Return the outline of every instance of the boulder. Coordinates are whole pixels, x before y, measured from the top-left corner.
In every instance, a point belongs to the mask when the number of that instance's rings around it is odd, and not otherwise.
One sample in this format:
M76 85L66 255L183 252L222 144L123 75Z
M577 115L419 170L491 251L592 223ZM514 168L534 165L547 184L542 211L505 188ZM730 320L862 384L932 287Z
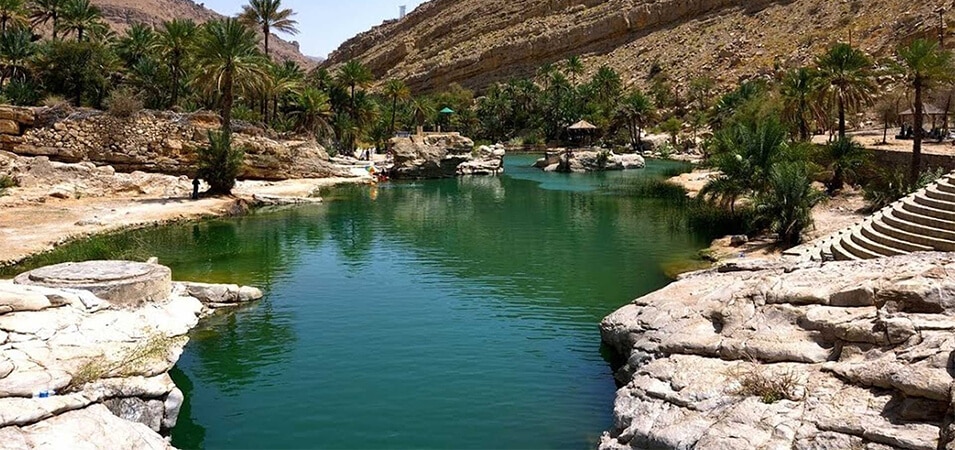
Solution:
M556 171L560 172L577 173L639 169L645 168L645 160L642 156L635 154L628 154L618 155L606 150L566 150L554 155L550 153L542 160L537 163L537 167L544 166L545 170L556 163Z
M137 306L148 302L161 301L167 299L171 290L171 270L164 266L126 261L88 261L80 263L65 263L33 270L17 276L14 281L19 284L86 290L116 306Z
M425 134L394 138L390 141L394 158L394 164L390 170L389 176L396 179L450 178L460 175L479 175L500 173L503 166L503 149L486 147L475 150L473 142L457 133L427 133Z

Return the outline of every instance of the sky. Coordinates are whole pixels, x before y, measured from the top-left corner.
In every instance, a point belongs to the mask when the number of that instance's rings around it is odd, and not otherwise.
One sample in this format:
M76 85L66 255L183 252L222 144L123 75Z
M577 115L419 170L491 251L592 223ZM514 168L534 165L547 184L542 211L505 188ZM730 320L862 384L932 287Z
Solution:
M394 19L398 17L400 5L406 5L409 13L426 0L282 0L282 6L291 9L298 14L294 17L298 22L299 34L294 36L279 35L284 39L298 41L303 53L310 56L325 57L346 40L388 19ZM206 7L226 15L233 15L239 12L247 1L243 0L195 0L196 4L203 3Z

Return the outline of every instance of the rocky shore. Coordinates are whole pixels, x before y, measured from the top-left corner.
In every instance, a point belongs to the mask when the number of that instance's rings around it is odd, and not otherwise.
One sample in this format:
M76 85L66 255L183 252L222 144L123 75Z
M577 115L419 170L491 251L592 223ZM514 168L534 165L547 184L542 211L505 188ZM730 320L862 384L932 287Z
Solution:
M260 299L263 295L258 289L238 286L172 282L169 268L156 264L121 261L96 261L83 263L69 263L33 270L12 280L0 281L0 447L11 449L48 448L73 448L80 442L84 448L105 449L128 448L171 448L164 436L175 426L184 397L168 374L180 356L188 340L186 333L214 310Z
M845 449L895 449L926 450L955 447L952 356L955 349L954 258L951 254L927 253L860 262L794 263L745 260L690 275L615 312L601 322L602 339L626 361L616 374L621 387L614 405L614 427L603 435L599 447L605 449L726 449L730 448Z

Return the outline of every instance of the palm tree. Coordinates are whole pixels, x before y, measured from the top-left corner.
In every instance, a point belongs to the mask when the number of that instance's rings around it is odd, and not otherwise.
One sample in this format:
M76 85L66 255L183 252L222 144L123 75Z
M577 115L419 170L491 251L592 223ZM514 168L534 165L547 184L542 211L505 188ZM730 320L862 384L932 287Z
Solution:
M126 63L128 67L134 66L142 59L153 54L158 44L158 37L151 26L140 23L136 23L131 26L123 37L119 39L116 46L116 50L118 54Z
M626 122L631 138L631 144L634 151L639 151L642 147L642 141L641 136L643 126L653 112L653 105L650 99L641 90L635 90L623 99L620 112Z
M271 30L273 29L294 35L298 33L297 24L296 20L290 18L296 14L290 9L281 9L281 0L249 0L249 4L243 6L243 10L239 17L242 22L260 29L264 36L264 46L266 57L270 57L270 49L269 45Z
M846 131L846 110L854 111L871 102L872 95L876 88L873 82L871 73L872 61L860 50L853 48L850 44L839 43L834 45L823 55L817 59L820 81L820 94L831 104L835 104L838 112L838 130L840 138L845 137Z
M786 73L782 82L781 91L783 102L783 113L789 123L793 123L798 130L799 140L808 141L810 137L810 131L809 127L812 109L812 96L818 91L817 84L819 80L815 71L810 68L803 67Z
M36 45L32 40L32 33L27 29L23 28L19 28L6 33L0 34L0 60L2 63L3 70L0 74L0 86L2 86L8 75L12 81L24 75L29 61L36 52Z
M24 0L0 0L0 33L6 33L8 26L14 26L25 25L28 23L26 15L25 4Z
M914 93L914 130L913 153L909 177L910 183L915 183L918 178L921 167L921 147L923 136L923 91L939 84L955 81L955 66L951 52L940 48L937 42L924 39L918 39L906 46L901 46L897 51L899 61L893 65L892 71L903 78L903 82L905 86L912 89Z
M88 31L105 28L106 26L102 21L102 13L100 9L90 3L90 0L67 0L63 8L60 19L60 25L65 34L76 32L77 41L82 41L84 37L84 33Z
M296 119L296 127L300 130L314 135L319 133L329 127L329 121L332 115L332 111L328 95L322 90L310 86L305 88L295 96L295 102L296 110L292 112L292 116Z
M576 86L578 77L583 74L584 70L584 66L582 61L580 57L575 55L568 58L565 63L566 70L571 76L572 83Z
M266 74L266 62L259 52L257 38L254 32L243 25L237 19L227 18L226 19L209 21L200 28L194 46L195 61L198 68L197 82L218 95L224 133L231 134L231 117L236 85L248 85Z
M30 4L29 10L31 23L33 26L42 25L52 21L52 36L54 40L57 39L58 24L58 20L63 11L66 0L33 0Z
M349 88L352 107L354 108L355 104L356 88L364 88L370 85L373 80L373 75L369 69L360 62L356 60L350 60L342 66L336 78L340 84Z
M164 22L158 33L157 45L162 56L168 62L171 81L171 94L170 102L173 107L178 104L182 80L185 75L185 63L189 56L191 47L197 31L197 25L191 20L176 19Z
M804 162L791 161L782 163L774 167L769 175L769 188L758 194L755 199L757 218L770 223L770 230L778 234L779 241L788 246L798 244L801 239L802 232L812 225L812 208L824 199L824 195L812 186L812 177Z
M832 161L833 173L833 177L827 185L827 189L830 194L842 189L846 175L854 175L856 171L863 165L868 158L868 153L864 147L847 137L838 139L826 146L826 152L829 160Z
M398 102L410 99L411 95L410 89L405 84L402 80L396 79L389 79L386 83L384 89L384 95L391 100L392 104L391 111L391 115L388 132L390 136L394 136L395 130L395 124Z

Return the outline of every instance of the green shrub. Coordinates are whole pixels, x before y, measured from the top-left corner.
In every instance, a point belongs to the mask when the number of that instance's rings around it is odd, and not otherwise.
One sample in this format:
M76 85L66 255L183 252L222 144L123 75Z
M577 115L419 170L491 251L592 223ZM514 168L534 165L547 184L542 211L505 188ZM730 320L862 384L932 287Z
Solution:
M235 184L236 177L239 172L245 154L244 149L233 147L230 133L219 131L209 131L209 146L199 148L197 156L198 169L197 173L198 177L206 181L210 186L208 193L215 195L229 195Z
M599 168L602 169L606 168L608 162L610 158L610 152L606 150L602 150L597 154L596 161Z
M131 89L126 87L123 87L112 90L105 101L108 113L113 117L124 118L128 118L133 116L142 111L144 105L142 99Z
M32 106L37 105L40 100L40 94L35 84L27 80L15 79L8 83L4 90L4 95L11 104L19 106Z
M235 105L232 109L232 118L233 120L249 122L261 122L261 114L245 105L241 104Z
M5 195L6 189L17 186L17 184L14 179L6 175L0 175L0 196Z
M787 245L795 245L800 242L802 233L813 225L812 212L813 207L825 198L824 194L813 187L811 178L805 163L799 162L784 162L771 170L768 190L757 193L755 200L758 221L768 224L771 231L777 233L781 242Z
M868 209L874 212L930 184L944 175L944 170L940 168L933 171L923 171L915 185L911 185L908 180L908 171L904 169L888 169L880 170L877 176L863 187L864 198L868 203Z
M730 377L735 378L739 386L734 394L746 397L758 397L763 403L770 404L783 400L798 401L802 399L798 394L798 389L800 384L798 376L791 371L779 374L775 373L769 373L758 363L751 363L747 369L737 369L730 372Z

